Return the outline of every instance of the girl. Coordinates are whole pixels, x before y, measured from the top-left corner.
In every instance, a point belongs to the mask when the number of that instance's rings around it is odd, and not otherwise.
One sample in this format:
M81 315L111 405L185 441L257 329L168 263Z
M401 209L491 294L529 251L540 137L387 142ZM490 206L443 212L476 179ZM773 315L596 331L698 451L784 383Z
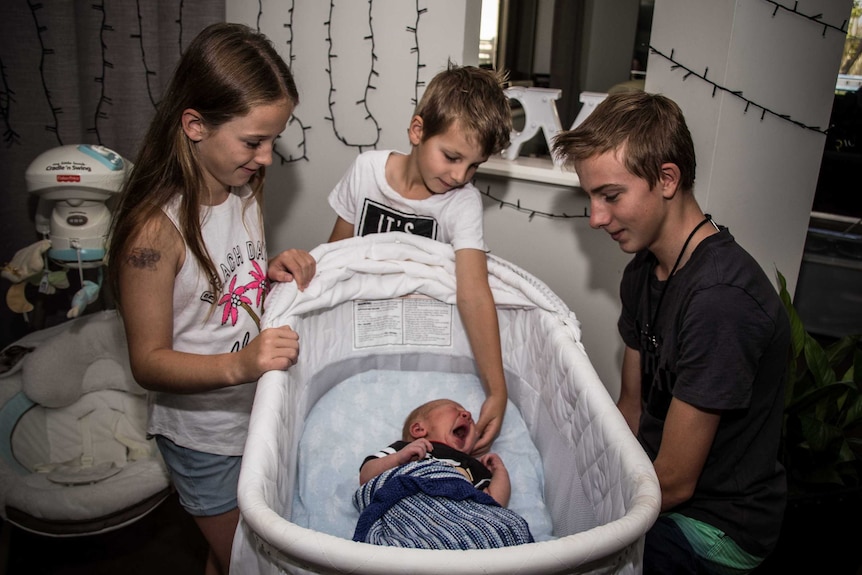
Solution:
M283 131L299 97L289 69L266 38L245 26L220 22L203 30L183 55L153 119L121 198L112 233L110 276L124 321L133 375L139 384L150 391L148 433L154 436L179 494L180 503L194 518L210 547L205 573L228 573L233 536L239 517L236 498L237 481L256 381L263 372L293 366L298 354L298 335L288 326L258 330L268 280L297 282L303 290L315 273L315 261L306 251L288 250L268 264L260 207L265 167L271 163L274 140Z

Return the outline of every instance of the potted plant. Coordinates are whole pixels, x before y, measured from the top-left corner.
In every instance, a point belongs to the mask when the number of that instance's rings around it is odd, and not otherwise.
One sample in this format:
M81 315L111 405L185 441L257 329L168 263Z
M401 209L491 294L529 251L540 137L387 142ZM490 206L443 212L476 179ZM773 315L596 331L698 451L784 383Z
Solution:
M805 572L856 575L862 562L858 547L862 537L862 421L862 335L850 335L835 339L818 338L807 332L791 301L783 274L777 272L780 294L791 323L791 348L787 379L780 459L788 472L788 503L778 547L757 573Z
M780 295L790 320L791 328L791 354L787 380L782 455L788 473L790 494L827 491L859 486L862 475L862 363L862 335L845 336L827 343L819 340L806 331L791 301L783 275L779 272Z

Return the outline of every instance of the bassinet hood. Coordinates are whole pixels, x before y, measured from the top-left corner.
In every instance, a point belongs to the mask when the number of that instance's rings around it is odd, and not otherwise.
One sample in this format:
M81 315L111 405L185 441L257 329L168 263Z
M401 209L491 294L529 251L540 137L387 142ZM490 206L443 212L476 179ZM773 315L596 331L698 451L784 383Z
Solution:
M361 237L355 237L318 246L310 252L317 262L316 275L304 292L300 292L294 282L276 284L268 295L261 329L290 324L289 318L317 310L330 308L350 300L391 298L416 293L426 295L450 304L456 304L455 255L452 245L401 232L391 232ZM557 314L571 328L576 340L580 341L579 322L565 304L544 284L520 268L488 253L489 284L497 307L539 307Z

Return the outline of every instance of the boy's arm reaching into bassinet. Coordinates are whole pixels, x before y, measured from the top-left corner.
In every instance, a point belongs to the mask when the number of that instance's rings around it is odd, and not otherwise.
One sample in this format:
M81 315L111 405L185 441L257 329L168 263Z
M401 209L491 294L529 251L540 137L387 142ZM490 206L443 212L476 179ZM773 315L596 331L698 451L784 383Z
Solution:
M385 456L368 459L362 464L360 471L360 485L365 484L367 481L388 470L410 462L425 459L427 453L433 450L433 446L427 439L419 438L409 444L400 450Z
M486 398L481 408L477 427L480 437L473 450L474 455L487 453L493 441L501 429L508 398L503 368L498 318L495 304L488 280L487 255L481 250L464 248L455 251L456 275L456 292L457 306L477 365L478 375L486 394Z

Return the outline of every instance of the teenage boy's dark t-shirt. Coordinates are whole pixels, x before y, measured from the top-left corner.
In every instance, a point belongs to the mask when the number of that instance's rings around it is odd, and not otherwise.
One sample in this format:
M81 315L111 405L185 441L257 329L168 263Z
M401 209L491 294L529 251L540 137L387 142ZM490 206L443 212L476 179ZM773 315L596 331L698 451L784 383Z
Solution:
M657 456L669 403L675 397L698 408L721 411L720 424L693 497L673 510L721 529L747 552L764 558L776 543L785 507L786 487L784 468L777 461L782 420L784 389L790 342L789 322L778 294L756 261L737 244L726 228L699 243L688 262L667 282L659 282L654 275L655 258L647 251L636 254L625 270L621 284L622 313L618 324L624 343L642 354L642 414L637 437L652 460ZM657 317L653 318L661 293L667 287ZM645 335L650 324L655 341Z

